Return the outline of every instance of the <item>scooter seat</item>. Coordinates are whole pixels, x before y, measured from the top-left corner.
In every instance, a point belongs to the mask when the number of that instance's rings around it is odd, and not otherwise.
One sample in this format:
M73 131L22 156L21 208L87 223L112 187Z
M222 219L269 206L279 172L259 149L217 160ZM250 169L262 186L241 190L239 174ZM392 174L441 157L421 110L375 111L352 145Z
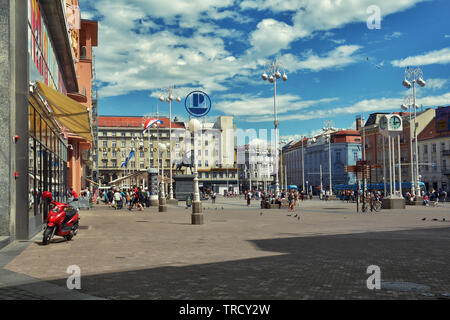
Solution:
M71 218L76 215L77 211L77 209L69 207L68 211L66 213L66 218L72 219Z

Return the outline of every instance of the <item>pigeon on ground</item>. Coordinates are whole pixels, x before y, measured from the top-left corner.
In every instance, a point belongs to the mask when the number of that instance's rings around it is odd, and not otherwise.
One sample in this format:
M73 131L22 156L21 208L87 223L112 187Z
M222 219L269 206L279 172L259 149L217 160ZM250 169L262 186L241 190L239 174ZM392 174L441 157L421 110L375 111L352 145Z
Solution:
M264 215L263 214L263 212L260 212L260 216Z
M300 216L298 216L297 219L300 220Z
M446 220L444 217L443 219L444 223Z
M424 221L427 219L425 218L420 219L423 221Z
M222 205L221 209L224 210L224 209Z
M287 214L287 216L291 216L291 214Z
M432 221L438 221L438 219L434 218L433 217Z
M297 213L296 215L295 213L294 217L298 217Z

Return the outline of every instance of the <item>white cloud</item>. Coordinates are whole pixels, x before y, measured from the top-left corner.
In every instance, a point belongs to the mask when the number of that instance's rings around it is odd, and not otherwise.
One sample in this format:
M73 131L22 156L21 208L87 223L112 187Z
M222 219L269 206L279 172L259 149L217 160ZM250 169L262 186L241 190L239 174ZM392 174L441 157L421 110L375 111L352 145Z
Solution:
M306 36L316 31L325 31L342 27L347 24L357 22L366 23L369 16L366 10L370 5L377 5L381 10L382 17L411 8L416 4L425 0L400 0L396 1L386 0L337 0L333 1L301 0L245 0L240 5L242 9L270 10L276 13L289 11L296 12L293 21L294 27L300 35Z
M240 7L245 10L249 9L262 11L269 10L275 13L284 12L295 12L290 25L270 19L270 23L266 22L264 26L260 26L250 35L250 39L256 38L260 40L255 42L256 52L262 46L270 51L267 55L274 54L290 46L291 42L310 36L319 31L325 31L322 37L329 35L329 30L341 28L350 23L362 23L365 25L370 15L366 11L369 6L376 5L381 9L382 18L394 13L400 12L412 8L415 4L428 0L399 0L395 1L389 0L337 0L333 1L329 0L320 1L316 0L248 0L241 2ZM269 42L275 40L275 44L278 39L272 35L276 34L276 29L282 30L283 37L280 40L280 45L269 46ZM271 29L271 25L276 26ZM396 37L400 33L395 33Z
M297 36L293 28L285 23L277 21L273 19L264 19L257 25L257 29L250 35L250 44L253 46L250 52L259 57L270 56L280 51L280 50L289 48L290 43L297 38Z
M404 34L401 32L394 32L391 34L385 35L385 40L392 40L400 37Z
M404 59L391 61L392 65L398 67L416 66L420 66L434 64L446 64L450 63L450 48L442 48L444 49L431 51L422 55L415 56L411 56Z
M242 116L246 117L246 121L252 122L256 122L259 120L253 120L264 118L264 121L273 121L274 112L273 97L258 97L246 95L241 96L237 96L235 100L224 100L216 104L215 108L226 114L237 116ZM317 100L304 100L300 97L295 95L288 94L284 95L277 95L277 114L280 115L293 116L300 110L308 108L312 106L329 103L338 100L337 98L325 98Z
M324 55L319 56L310 50L303 53L301 60L292 54L287 54L281 57L280 60L286 67L290 71L304 70L319 71L325 69L340 68L361 60L361 57L354 55L361 47L356 45L344 45L335 48Z
M400 111L400 106L403 102L403 98L381 98L379 99L368 99L362 100L350 106L346 107L333 108L328 110L322 109L323 110L317 109L309 111L305 110L298 114L280 116L278 121L299 120L324 119L336 116L336 114L343 115L355 115L363 113L379 112ZM422 105L425 107L432 107L448 105L450 98L450 92L437 96L430 96L422 97L415 102L418 106ZM264 118L254 119L262 121ZM270 119L265 119L264 121L268 121Z
M430 78L426 80L426 88L433 90L437 90L443 88L449 81L448 79L436 78Z

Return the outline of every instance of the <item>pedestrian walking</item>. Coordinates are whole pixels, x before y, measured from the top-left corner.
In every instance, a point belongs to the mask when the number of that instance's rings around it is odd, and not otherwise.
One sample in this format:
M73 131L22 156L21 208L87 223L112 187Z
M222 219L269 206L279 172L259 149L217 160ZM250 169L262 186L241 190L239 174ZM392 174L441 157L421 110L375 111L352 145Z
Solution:
M288 200L289 204L288 211L293 212L291 211L295 211L294 204L294 195L292 190L291 190L288 195Z
M116 190L116 192L114 194L114 207L117 211L118 210L122 209L123 205L123 198L121 193L120 190Z

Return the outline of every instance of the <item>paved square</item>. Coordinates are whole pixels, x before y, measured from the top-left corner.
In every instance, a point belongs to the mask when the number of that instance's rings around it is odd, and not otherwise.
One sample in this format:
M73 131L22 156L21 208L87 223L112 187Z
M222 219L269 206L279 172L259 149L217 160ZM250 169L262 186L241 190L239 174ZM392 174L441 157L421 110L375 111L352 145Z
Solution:
M124 210L119 211L100 205L89 211L81 211L81 229L73 241L67 242L61 238L56 238L47 246L40 245L40 237L7 265L4 269L65 287L68 275L67 266L76 265L81 268L81 293L111 299L372 299L448 299L450 291L450 203L437 208L421 207L409 207L405 210L383 210L379 213L356 213L356 205L337 201L323 202L315 200L303 202L290 217L286 209L261 210L257 201L247 208L243 199L219 199L214 204L203 202L205 225L195 226L190 224L190 210L183 207L169 207L168 213L158 213L156 208L148 208L141 212ZM366 272L369 265L378 265L381 270L382 290L368 290L366 283L369 276Z

